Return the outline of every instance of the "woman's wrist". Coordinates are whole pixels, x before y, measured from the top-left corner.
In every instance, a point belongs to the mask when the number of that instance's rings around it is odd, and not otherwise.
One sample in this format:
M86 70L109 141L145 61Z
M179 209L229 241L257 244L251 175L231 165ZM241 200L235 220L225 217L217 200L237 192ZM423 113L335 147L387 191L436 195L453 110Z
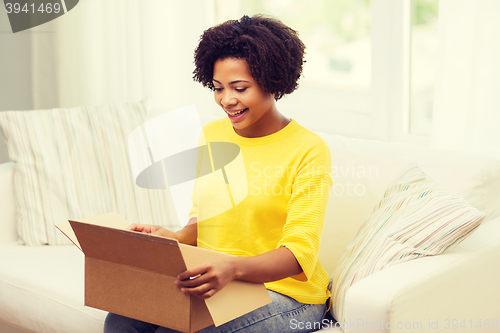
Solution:
M237 279L252 282L263 283L275 281L302 274L302 270L295 257L291 251L285 247L281 247L279 248L256 256L242 257L233 257L230 263L234 269L233 271L234 279Z
M195 246L197 245L197 227L196 223L192 223L187 225L182 229L180 230L175 233L175 238L181 243L190 245Z
M245 274L245 262L247 258L245 257L234 257L233 259L232 257L232 262L231 264L234 269L233 271L234 279L235 280L241 279Z
M177 237L176 233L168 229L161 227L160 227L155 231L154 230L153 234L158 235L164 237L170 238L177 239Z

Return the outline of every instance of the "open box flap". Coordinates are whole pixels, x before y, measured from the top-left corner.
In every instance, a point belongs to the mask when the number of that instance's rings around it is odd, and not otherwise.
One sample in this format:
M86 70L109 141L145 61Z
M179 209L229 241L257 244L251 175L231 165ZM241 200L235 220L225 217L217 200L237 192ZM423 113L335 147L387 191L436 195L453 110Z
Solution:
M175 277L186 269L179 247L177 240L153 235L118 229L74 221L69 222L75 233L82 250L86 257L93 258L150 271L169 276Z
M215 326L218 326L272 302L270 297L264 284L233 280L213 296L204 300L210 313ZM179 244L187 269L191 269L208 260L229 256L229 255L183 244Z
M125 230L131 223L122 216L116 212L108 212L110 213L101 214L85 218L79 219L74 221L80 222L84 222L90 224L99 225L117 229ZM57 228L81 250L82 249L73 230L70 225L69 221L67 221L56 225L56 229Z

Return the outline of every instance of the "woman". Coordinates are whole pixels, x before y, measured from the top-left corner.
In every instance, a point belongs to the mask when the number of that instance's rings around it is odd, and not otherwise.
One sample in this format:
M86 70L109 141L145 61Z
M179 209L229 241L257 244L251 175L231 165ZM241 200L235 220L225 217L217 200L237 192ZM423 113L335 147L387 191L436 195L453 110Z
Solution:
M204 299L211 297L234 279L264 283L272 299L271 303L218 327L208 327L201 332L306 332L319 325L327 309L329 277L317 259L326 205L332 181L330 175L330 157L328 147L320 137L278 112L275 101L297 89L303 63L304 47L296 32L276 19L260 16L244 17L237 21L228 21L205 31L195 52L195 64L194 79L214 91L215 102L227 113L227 118L214 121L204 127L203 134L207 142L230 142L239 146L244 162L248 188L248 193L240 203L219 215L207 217L205 212L218 203L218 193L200 177L197 181L188 226L176 233L152 225L132 225L128 229L175 238L180 242L235 255L227 259L207 262L195 268L181 273L175 283L183 292ZM172 330L112 314L106 318L105 332L169 332Z

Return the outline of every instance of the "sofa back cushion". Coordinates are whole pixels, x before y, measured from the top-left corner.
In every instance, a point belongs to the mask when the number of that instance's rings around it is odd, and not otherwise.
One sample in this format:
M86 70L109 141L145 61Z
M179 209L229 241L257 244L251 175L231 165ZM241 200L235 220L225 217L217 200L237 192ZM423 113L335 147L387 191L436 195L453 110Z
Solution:
M0 127L5 135L11 160L16 162L14 174L14 188L17 205L17 228L20 239L27 245L60 245L69 243L65 236L56 229L55 225L70 219L78 219L115 210L132 223L152 223L170 226L169 199L167 191L150 190L141 188L135 185L129 162L127 143L129 133L144 122L147 116L146 101L145 102L30 111L8 111L0 112Z
M373 212L361 226L354 237L348 245L341 258L332 280L332 314L341 324L345 320L345 298L350 287L367 277L389 267L408 261L427 256L438 255L458 244L468 237L479 225L486 215L470 205L456 192L443 188L430 180L414 163L393 181L386 190L383 197L375 207Z
M329 274L333 274L341 256L348 244L382 197L388 185L410 164L415 163L435 182L441 186L459 193L470 204L486 214L484 223L500 214L500 161L488 157L411 145L370 140L348 138L341 136L320 133L328 144L332 153L333 167L332 171L333 185L327 209L323 234L320 250L320 260Z
M0 232L0 244L16 242L18 238L17 235L15 219L16 211L16 203L14 198L13 181L12 181L15 163L8 162L0 164L0 201L2 216L0 219L0 228L3 232Z

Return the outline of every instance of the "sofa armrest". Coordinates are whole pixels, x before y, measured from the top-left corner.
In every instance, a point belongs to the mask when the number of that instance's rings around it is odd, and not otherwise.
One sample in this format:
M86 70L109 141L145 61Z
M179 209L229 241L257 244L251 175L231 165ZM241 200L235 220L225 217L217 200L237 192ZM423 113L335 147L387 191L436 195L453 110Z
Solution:
M15 165L14 161L0 164L0 224L1 231L0 234L0 244L16 242L18 238L16 230L16 203L13 188L13 174Z
M500 329L500 301L500 289L498 282L500 269L500 217L481 225L464 243L442 255L415 260L397 265L368 277L351 287L346 296L346 312L345 332L350 333L411 331L420 332L430 331L435 332L462 332L481 331L487 327L493 330L495 323Z

